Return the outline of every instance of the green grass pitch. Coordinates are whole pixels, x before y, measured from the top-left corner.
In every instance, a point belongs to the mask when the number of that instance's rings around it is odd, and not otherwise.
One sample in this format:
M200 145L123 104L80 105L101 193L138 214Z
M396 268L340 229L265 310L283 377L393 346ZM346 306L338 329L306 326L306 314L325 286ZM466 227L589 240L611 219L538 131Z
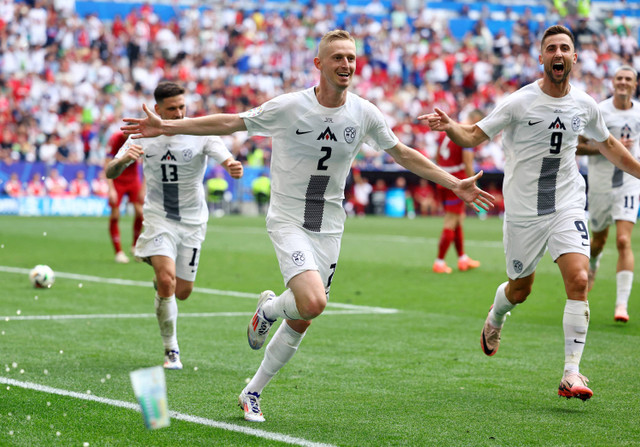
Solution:
M128 372L162 363L163 350L153 310L152 269L144 264L115 265L105 218L45 218L0 216L0 445L21 446L259 446L292 445L387 446L597 446L640 445L640 301L637 280L630 301L630 323L613 323L616 258L613 229L590 300L591 321L580 371L588 377L595 396L588 402L557 397L564 355L561 319L566 295L558 269L546 254L537 271L533 294L507 318L499 354L489 359L480 349L480 331L498 284L505 281L501 219L465 220L466 252L483 263L477 271L457 272L453 246L447 260L455 269L449 276L431 273L442 222L441 218L395 219L370 217L348 220L331 293L331 305L315 320L296 355L263 392L261 405L267 421L261 425L244 422L236 397L263 359L263 352L249 349L245 332L259 292L268 288L281 292L284 286L262 218L226 217L210 221L193 295L179 306L178 334L185 370L167 372L168 402L173 415L170 427L147 431L136 407ZM25 271L42 262L57 271L56 284L49 290L32 289ZM124 246L131 244L131 219L120 222ZM640 231L635 231L633 246L640 248Z

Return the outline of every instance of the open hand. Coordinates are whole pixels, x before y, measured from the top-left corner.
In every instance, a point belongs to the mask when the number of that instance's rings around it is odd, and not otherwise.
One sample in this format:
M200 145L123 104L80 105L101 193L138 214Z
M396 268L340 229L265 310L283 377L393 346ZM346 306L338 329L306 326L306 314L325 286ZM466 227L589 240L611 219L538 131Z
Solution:
M125 135L130 135L132 139L135 139L151 137L155 137L163 134L162 129L162 121L160 117L153 112L143 103L143 110L147 116L146 118L122 118L128 125L120 127Z
M479 178L483 175L483 171L480 171L474 176L461 180L458 187L451 190L476 211L480 211L481 208L487 211L494 206L495 197L489 193L479 188L476 183Z

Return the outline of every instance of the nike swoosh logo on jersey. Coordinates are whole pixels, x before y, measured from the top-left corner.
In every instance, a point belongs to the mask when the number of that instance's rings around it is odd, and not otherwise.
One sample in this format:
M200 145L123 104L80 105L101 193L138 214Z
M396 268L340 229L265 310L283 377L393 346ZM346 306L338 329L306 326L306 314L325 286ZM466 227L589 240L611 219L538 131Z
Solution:
M146 154L145 156L146 158L150 158L154 156L155 156L155 154L151 154L150 156L150 154Z
M534 122L533 122L530 120L529 119L528 125L530 126L538 124L542 122L543 120L538 121Z
M311 130L309 131L301 131L298 129L297 128L296 133L297 135L301 135L306 134L312 132Z

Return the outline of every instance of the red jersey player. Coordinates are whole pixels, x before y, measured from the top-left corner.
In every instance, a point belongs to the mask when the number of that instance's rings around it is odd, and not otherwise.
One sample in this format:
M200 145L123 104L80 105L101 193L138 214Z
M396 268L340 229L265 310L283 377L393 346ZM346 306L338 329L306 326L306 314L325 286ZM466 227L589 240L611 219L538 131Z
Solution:
M464 247L463 222L465 215L465 203L449 190L437 185L438 196L442 202L445 213L442 232L438 248L438 255L432 267L434 273L451 273L452 269L445 263L445 257L451 243L454 242L458 256L458 270L463 271L480 267L480 262L472 259L465 254ZM437 164L446 171L461 179L474 175L473 164L473 148L463 148L455 144L444 133L437 152ZM480 110L474 110L468 114L467 124L474 124L484 117Z
M114 249L116 253L115 260L118 263L128 263L129 259L122 249L119 229L120 205L125 194L134 208L133 236L132 247L135 246L137 240L141 232L143 220L142 207L144 198L143 185L139 174L138 163L134 163L126 168L118 178L112 180L108 180L109 186L109 193L108 198L111 209L111 213L109 223L109 230ZM106 163L113 159L122 145L124 144L128 137L119 131L112 135L108 143L108 153Z

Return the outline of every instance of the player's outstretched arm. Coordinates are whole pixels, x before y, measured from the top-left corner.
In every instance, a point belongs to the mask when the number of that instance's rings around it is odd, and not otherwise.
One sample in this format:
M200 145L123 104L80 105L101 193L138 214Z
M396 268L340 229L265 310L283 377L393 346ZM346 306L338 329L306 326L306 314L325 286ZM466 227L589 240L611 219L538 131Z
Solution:
M241 162L233 159L234 158L229 158L223 162L222 165L227 171L231 176L232 178L237 179L241 178L243 175L243 167Z
M624 144L611 135L610 134L608 139L602 142L595 142L595 144L603 155L613 164L620 169L640 179L640 162L632 155Z
M430 128L435 131L442 131L446 132L448 137L456 144L462 147L475 147L481 143L489 139L487 135L475 124L461 124L452 120L446 113L438 108L435 108L433 113L418 116L418 120L426 121Z
M427 158L415 149L410 148L402 143L399 143L391 149L386 150L394 159L397 163L414 173L424 178L435 182L451 190L469 205L477 211L481 208L488 210L493 207L493 203L496 199L491 194L479 188L476 184L477 179L482 176L482 171L471 177L461 180L448 173Z
M124 169L141 157L143 153L143 149L141 145L135 144L130 144L125 153L121 157L112 159L106 166L105 172L107 179L113 179L121 175Z
M127 125L121 127L122 131L133 139L156 137L160 135L174 135L178 134L193 135L228 135L238 131L247 129L243 119L237 114L216 114L193 118L187 118L175 120L163 120L145 105L143 105L143 110L147 116L144 118L123 118Z

